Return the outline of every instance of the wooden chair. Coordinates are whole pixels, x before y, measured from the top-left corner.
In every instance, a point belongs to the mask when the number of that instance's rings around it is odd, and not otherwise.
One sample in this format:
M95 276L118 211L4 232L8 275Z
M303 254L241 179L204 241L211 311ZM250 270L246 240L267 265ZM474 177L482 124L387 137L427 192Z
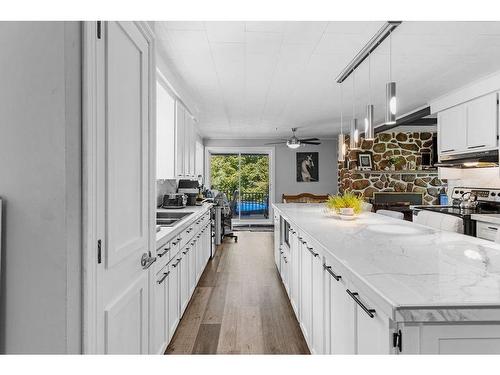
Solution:
M308 193L301 193L297 195L293 195L283 194L282 197L282 202L285 203L322 203L327 201L328 199L328 195L319 195Z

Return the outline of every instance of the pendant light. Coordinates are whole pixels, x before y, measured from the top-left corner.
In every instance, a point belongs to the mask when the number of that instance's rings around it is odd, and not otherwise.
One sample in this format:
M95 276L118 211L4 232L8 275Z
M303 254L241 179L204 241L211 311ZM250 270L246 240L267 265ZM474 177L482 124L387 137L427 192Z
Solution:
M389 81L386 85L386 119L385 123L389 125L396 123L397 101L396 96L396 82L392 82L392 31L389 35Z
M345 142L345 136L343 133L343 99L342 84L340 84L340 113L341 127L341 131L338 137L338 161L344 162L345 158L346 151Z
M374 107L371 103L372 103L371 96L371 54L369 54L368 58L369 90L368 88L369 94L369 99L368 104L366 108L365 127L365 137L363 137L367 140L373 140L374 138L374 125L373 121Z
M359 132L357 120L355 116L355 100L356 102L355 93L355 71L352 73L353 77L352 81L353 83L353 95L352 112L353 110L352 116L350 132L350 148L351 150L356 149L358 149L359 137Z

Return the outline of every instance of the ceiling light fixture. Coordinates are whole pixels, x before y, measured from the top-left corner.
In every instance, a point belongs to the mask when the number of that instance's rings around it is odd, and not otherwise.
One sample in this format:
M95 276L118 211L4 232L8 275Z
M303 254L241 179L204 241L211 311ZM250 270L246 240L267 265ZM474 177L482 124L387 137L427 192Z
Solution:
M390 125L396 123L397 101L396 94L396 82L392 81L392 30L389 36L389 81L386 85L386 119L385 124Z
M358 149L359 145L359 132L358 125L355 112L355 104L356 100L355 91L355 72L353 72L352 80L353 86L353 93L352 112L353 110L352 116L350 134L350 148L351 150Z
M345 136L343 133L343 99L342 84L340 84L340 115L341 127L341 131L338 137L338 161L344 162L345 158L346 151L345 142Z
M374 140L374 106L370 103L372 103L371 96L371 53L368 58L368 72L369 78L368 76L369 85L368 94L369 98L368 103L366 110L365 125L365 131L364 138L368 140Z

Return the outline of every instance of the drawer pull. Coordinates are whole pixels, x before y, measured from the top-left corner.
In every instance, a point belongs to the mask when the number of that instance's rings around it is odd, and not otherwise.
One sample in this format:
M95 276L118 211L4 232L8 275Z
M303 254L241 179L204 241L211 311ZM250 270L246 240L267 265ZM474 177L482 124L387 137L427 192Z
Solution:
M339 275L337 275L332 271L331 266L327 266L326 264L323 264L324 269L337 281L339 281L342 277Z
M442 152L451 152L456 150L454 149L449 149L445 150L440 151Z
M488 226L488 230L489 229L497 231L498 229L499 228L495 227Z
M299 241L302 241L303 239L303 237L298 237Z
M177 245L178 241L174 241L173 243L172 241L172 245L175 245L173 246Z
M375 316L376 311L377 310L368 308L359 300L358 295L360 295L356 292L351 292L348 288L346 291L354 300L366 313L370 318L374 318Z
M309 250L309 251L314 257L318 257L319 255L319 253L314 252L312 247L310 247L306 246L307 250Z
M170 272L169 270L168 272L164 273L162 277L163 278L160 278L157 282L158 284L162 284L164 281L168 276Z
M165 248L163 252L158 254L158 257L161 257L165 255L170 249L170 247L166 248Z
M176 263L171 265L174 267L177 267L181 260L181 258L178 258Z
M469 149L473 149L478 148L485 147L484 143L483 145L470 146L466 147Z

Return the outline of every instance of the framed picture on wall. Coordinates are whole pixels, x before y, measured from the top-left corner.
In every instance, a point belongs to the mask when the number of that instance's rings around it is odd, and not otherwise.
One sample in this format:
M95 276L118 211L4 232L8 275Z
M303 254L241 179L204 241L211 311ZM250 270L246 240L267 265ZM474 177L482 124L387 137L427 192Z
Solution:
M372 161L372 157L371 153L359 153L358 156L358 164L359 170L372 170L373 166Z
M315 182L319 181L319 152L297 152L296 155L297 182Z

